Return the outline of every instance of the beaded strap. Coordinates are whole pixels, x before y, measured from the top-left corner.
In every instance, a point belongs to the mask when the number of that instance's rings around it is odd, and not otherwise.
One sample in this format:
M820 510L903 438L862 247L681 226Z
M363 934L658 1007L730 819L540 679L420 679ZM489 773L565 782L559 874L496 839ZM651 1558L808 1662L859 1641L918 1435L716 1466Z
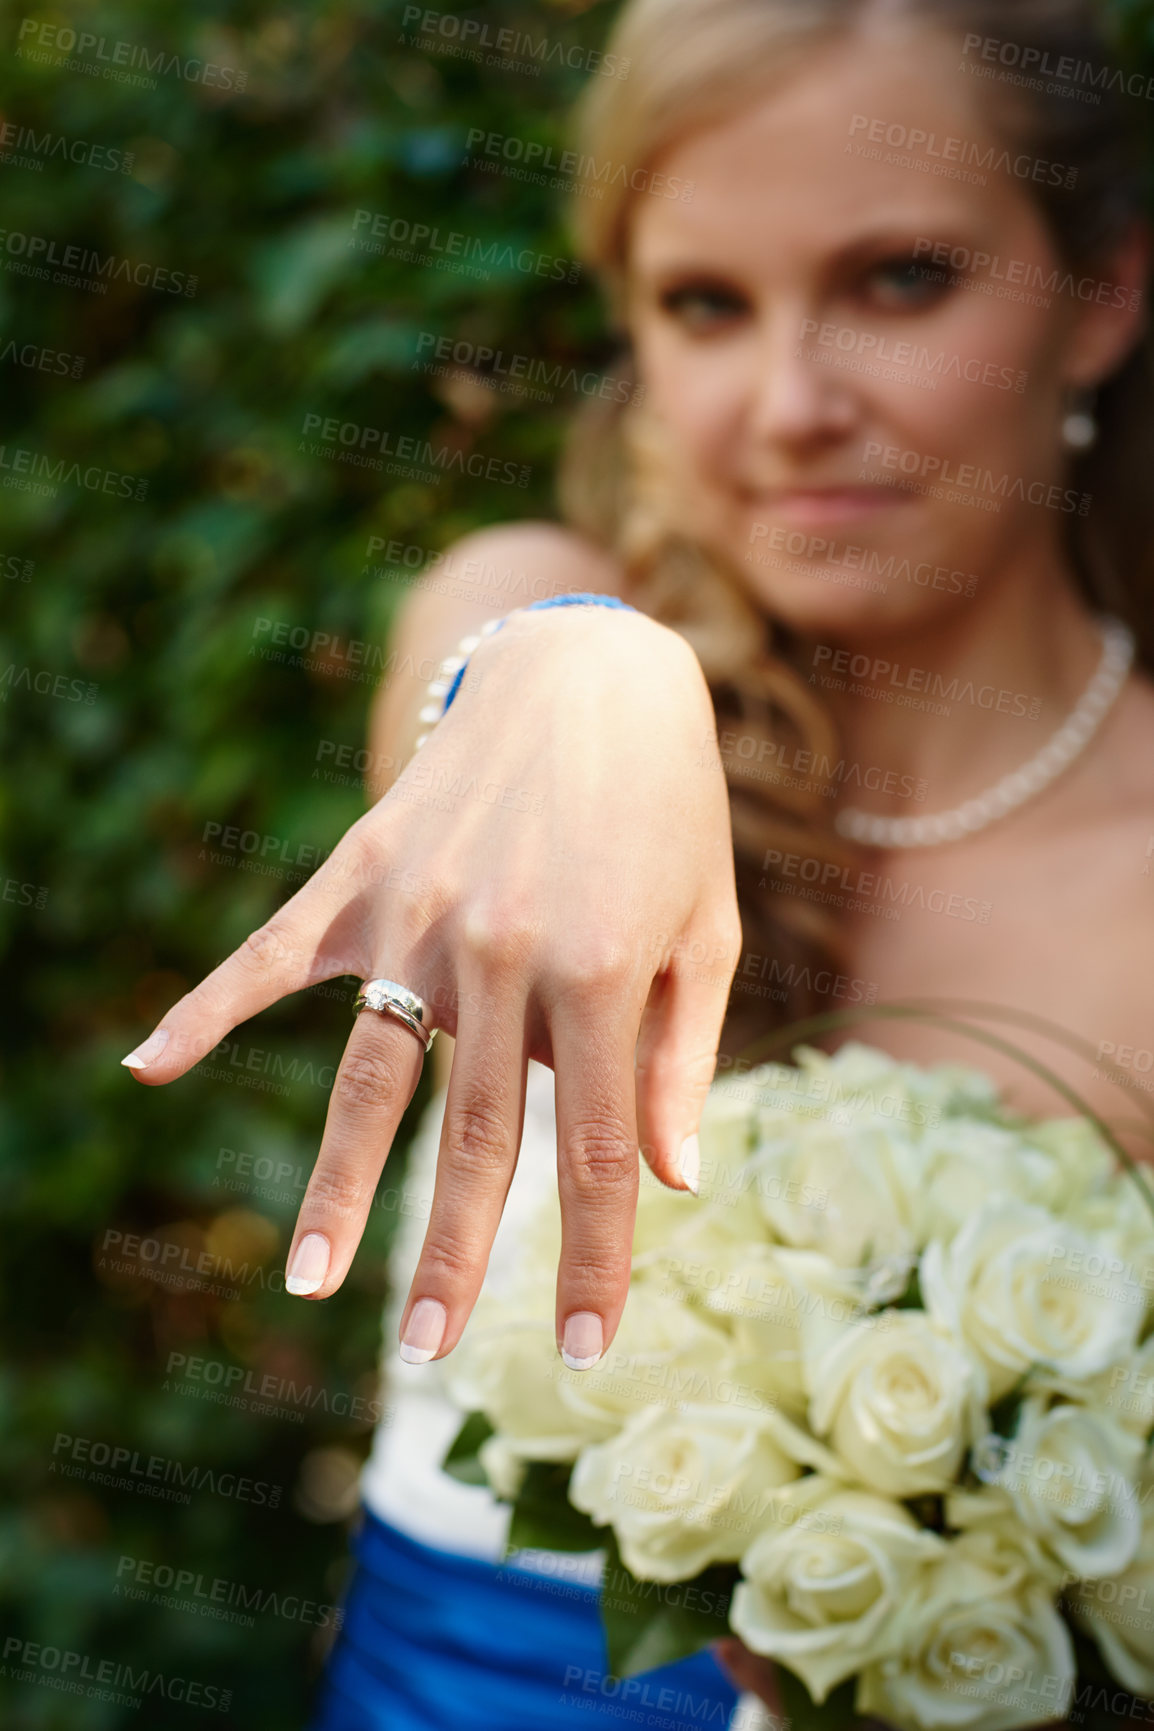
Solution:
M414 751L425 743L433 726L442 719L459 691L470 656L485 636L491 635L502 627L512 613L491 619L481 626L479 633L468 635L461 640L455 653L442 660L436 675L427 688L425 703L417 718L426 725L426 731L415 740ZM521 612L561 606L596 605L637 612L636 608L617 597L590 592L574 592L535 601L512 611Z

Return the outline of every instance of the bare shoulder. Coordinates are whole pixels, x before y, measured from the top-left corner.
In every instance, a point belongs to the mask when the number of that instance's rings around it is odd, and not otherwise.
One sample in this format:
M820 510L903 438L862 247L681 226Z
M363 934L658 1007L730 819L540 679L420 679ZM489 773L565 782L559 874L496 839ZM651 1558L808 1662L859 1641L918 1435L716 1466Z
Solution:
M572 529L542 519L483 527L469 532L432 557L401 603L389 635L390 656L413 676L383 680L374 699L371 726L374 761L382 766L373 783L375 798L388 786L396 769L397 743L415 737L417 711L425 699L426 687L441 659L457 651L460 641L476 634L487 621L556 594L585 590L618 595L623 584L619 560Z
M418 586L414 603L439 610L438 601L456 613L459 608L476 609L485 619L557 594L586 589L600 593L620 594L623 572L618 558L571 528L544 519L483 527L464 536L431 561Z

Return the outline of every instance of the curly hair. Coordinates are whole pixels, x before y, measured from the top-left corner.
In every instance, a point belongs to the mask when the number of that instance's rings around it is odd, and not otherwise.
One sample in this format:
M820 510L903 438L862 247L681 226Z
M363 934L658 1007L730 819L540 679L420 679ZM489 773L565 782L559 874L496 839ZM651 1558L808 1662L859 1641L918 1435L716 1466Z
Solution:
M767 1028L830 1004L832 977L845 963L836 917L818 901L787 893L767 860L790 852L843 866L860 856L832 830L831 808L841 766L837 729L799 672L792 635L754 600L741 571L695 541L678 520L675 461L640 392L618 400L589 399L572 421L557 481L560 509L566 521L617 555L630 601L687 637L700 659L712 692L729 787L745 956L731 994L724 1048L733 1051ZM670 143L779 85L811 52L854 31L931 28L964 40L1004 41L1009 27L1002 0L642 0L628 0L616 20L607 49L629 65L626 79L595 78L586 86L574 116L579 166L570 219L578 250L602 283L620 353L612 365L617 377L634 377L625 315L628 227L638 178ZM1062 263L1080 270L1100 259L1145 209L1143 142L1126 104L1121 52L1105 12L1090 0L1014 0L1011 44L1021 64L1072 67L1067 87L1024 76L980 83L999 135L1014 147L1077 169L1072 184L1029 183ZM1154 671L1154 492L1148 480L1154 455L1154 372L1146 338L1098 392L1098 443L1071 459L1070 485L1095 496L1095 512L1067 524L1069 558L1088 602L1123 618L1137 634L1139 662ZM780 765L807 763L810 773L790 776Z

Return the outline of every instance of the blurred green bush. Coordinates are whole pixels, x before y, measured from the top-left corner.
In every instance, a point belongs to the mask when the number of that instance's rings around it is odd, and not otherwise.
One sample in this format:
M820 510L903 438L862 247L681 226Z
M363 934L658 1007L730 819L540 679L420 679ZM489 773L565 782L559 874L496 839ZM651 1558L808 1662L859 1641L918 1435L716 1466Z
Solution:
M349 1026L350 981L300 994L241 1029L193 1075L157 1092L136 1085L118 1061L165 1009L279 906L364 807L355 767L376 672L404 586L425 557L477 524L552 512L551 465L578 391L455 385L420 368L442 338L559 368L603 366L610 352L596 295L583 274L573 283L557 190L467 163L470 128L563 149L565 117L617 5L496 0L453 13L355 1L76 4L5 17L0 65L0 723L0 925L5 953L2 1145L4 1351L0 1379L0 1723L17 1731L188 1726L198 1711L260 1731L303 1725L342 1586L356 1472L369 1444L385 1261L396 1213L376 1206L350 1278L324 1305L291 1304L279 1290L283 1259ZM430 446L444 465L430 481L344 461L361 443L321 451L325 419ZM1149 62L1151 0L1114 0L1132 46ZM380 1200L386 1204L428 1077L408 1113ZM512 50L462 51L466 18ZM134 1692L124 1667L154 1683L140 1709L98 1695ZM517 482L471 476L467 457L497 458ZM151 1495L194 1472L187 1503ZM199 1708L172 1697L199 1684Z
M0 586L0 728L4 733L0 913L6 958L2 1155L4 1301L0 1452L7 1491L0 1516L0 1722L6 1727L188 1726L202 1713L260 1731L303 1725L342 1584L355 1472L369 1445L385 1259L396 1215L377 1206L348 1282L327 1304L292 1303L279 1291L284 1253L323 1126L330 1080L350 1027L351 980L301 993L237 1031L198 1071L163 1091L139 1087L118 1062L164 1010L279 906L365 807L355 761L390 624L417 562L476 524L551 512L551 462L576 393L559 388L554 400L447 384L416 366L440 337L570 365L599 365L607 352L596 294L534 260L571 258L556 191L465 163L471 126L562 147L562 120L613 11L498 2L456 14L527 39L513 68L463 58L453 34L408 27L417 9L352 0L282 4L79 3L6 18L0 72ZM309 450L328 417L461 456L430 479L395 477ZM152 1495L151 1457L214 1477L181 1504ZM134 1692L123 1666L161 1679L139 1708L65 1688ZM232 1692L227 1710L173 1700L175 1678ZM464 457L499 457L527 486L470 476ZM429 1084L425 1076L400 1135L389 1186ZM225 1474L283 1489L259 1502ZM230 826L260 840L214 847Z

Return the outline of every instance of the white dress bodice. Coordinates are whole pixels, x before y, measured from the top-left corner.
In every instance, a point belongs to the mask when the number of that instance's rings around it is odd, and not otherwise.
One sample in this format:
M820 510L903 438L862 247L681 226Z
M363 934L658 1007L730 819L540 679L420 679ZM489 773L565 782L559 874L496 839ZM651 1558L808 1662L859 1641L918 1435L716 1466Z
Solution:
M445 1089L438 1090L427 1104L411 1147L400 1212L401 1217L390 1260L390 1298L385 1312L381 1364L381 1414L360 1484L365 1503L379 1516L421 1543L494 1562L503 1556L511 1512L486 1488L461 1484L439 1466L464 1417L447 1395L442 1362L411 1367L400 1360L397 1350L399 1320L417 1264L429 1215L445 1102ZM485 1290L500 1292L502 1278L513 1271L526 1225L556 1182L556 1131L553 1072L541 1064L529 1061L521 1149L490 1258ZM592 1557L584 1573L592 1583L600 1577L600 1559ZM532 1557L518 1553L518 1566L532 1565Z

